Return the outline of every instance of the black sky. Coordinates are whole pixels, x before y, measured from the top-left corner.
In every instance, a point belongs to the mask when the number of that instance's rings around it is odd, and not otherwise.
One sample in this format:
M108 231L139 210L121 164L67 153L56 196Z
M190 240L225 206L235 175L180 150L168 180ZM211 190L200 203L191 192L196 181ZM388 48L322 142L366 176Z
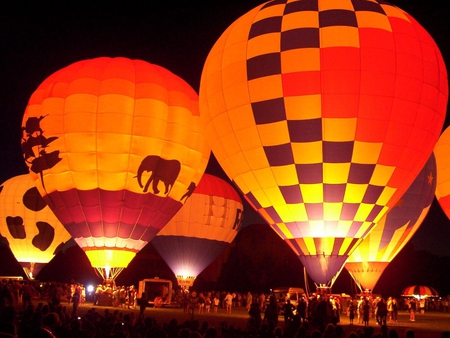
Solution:
M165 67L185 80L198 91L203 64L210 49L221 34L233 21L263 1L253 0L175 1L131 1L114 2L40 1L27 2L23 1L1 3L0 11L0 182L28 171L22 160L20 145L20 128L23 113L30 95L45 78L57 70L77 61L102 56L122 56L135 59L141 59ZM447 13L440 2L421 0L396 0L391 2L409 13L421 23L433 37L441 50L447 65L450 65L450 27ZM415 246L419 249L425 249L435 254L450 256L450 222L435 201L429 214L413 240ZM263 223L262 219L247 207L245 224ZM207 171L225 177L217 163L212 163ZM450 119L448 115L445 126L449 125Z

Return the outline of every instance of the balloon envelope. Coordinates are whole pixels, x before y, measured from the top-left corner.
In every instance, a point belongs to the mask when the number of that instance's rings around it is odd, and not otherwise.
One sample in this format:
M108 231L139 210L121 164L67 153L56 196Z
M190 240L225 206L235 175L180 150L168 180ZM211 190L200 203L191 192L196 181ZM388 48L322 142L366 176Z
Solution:
M448 218L450 219L450 127L447 127L441 135L438 141L435 146L434 151L436 158L436 163L438 174L437 178L436 197L442 209Z
M253 9L229 26L212 48L204 65L200 88L200 110L206 126L207 137L215 156L228 176L235 182L249 202L296 253L316 284L328 283L342 267L349 254L369 232L388 209L393 207L426 163L438 138L444 120L448 95L447 73L442 57L432 38L412 17L400 9L385 2L359 0L313 1L288 0L267 2Z
M10 248L14 256L24 269L28 277L34 278L42 267L52 259L59 250L71 237L64 227L56 217L39 193L29 174L14 177L4 182L0 187L0 233L7 239Z
M206 167L210 152L206 144L199 122L198 95L185 81L162 67L139 60L101 57L74 63L56 72L43 81L32 95L24 114L22 148L24 157L38 190L78 244L86 253L93 267L124 268L141 248L146 245L181 207L200 179Z
M240 196L229 183L217 177L205 173L196 189L182 208L157 235L151 242L175 274L180 285L191 286L198 275L225 250L235 237L241 225L243 209L243 205Z
M345 267L363 291L365 289L373 290L387 265L391 262L417 231L427 215L433 201L436 188L436 177L437 177L435 156L432 154L426 164L417 177L396 205L383 216L370 233L352 253L345 264Z

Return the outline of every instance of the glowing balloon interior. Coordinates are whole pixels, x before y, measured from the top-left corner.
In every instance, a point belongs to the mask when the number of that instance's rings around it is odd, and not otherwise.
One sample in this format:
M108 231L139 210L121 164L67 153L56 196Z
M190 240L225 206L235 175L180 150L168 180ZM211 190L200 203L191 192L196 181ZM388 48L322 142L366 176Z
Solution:
M217 177L205 173L196 189L182 208L157 235L151 242L169 266L176 276L179 286L192 286L197 276L212 262L219 256L234 239L241 225L243 209L243 205L240 196L229 183Z
M7 239L10 248L14 256L23 268L28 278L34 279L44 265L50 261L65 243L70 239L70 235L52 212L36 188L30 176L29 174L16 176L4 182L0 187L0 233Z
M370 233L352 253L345 264L345 267L353 278L361 290L373 290L376 284L387 266L397 255L413 236L423 222L428 213L434 198L436 187L436 181L437 173L435 156L432 154L424 167L406 192L398 202L376 225Z
M385 2L359 0L313 1L268 1L239 18L222 34L209 53L202 73L200 91L200 111L206 127L207 137L215 156L222 167L252 205L297 254L313 280L320 284L328 283L338 274L348 256L386 212L396 204L425 164L439 136L445 116L448 94L447 75L443 59L433 39L409 14Z
M438 174L437 178L436 197L442 209L448 218L450 219L450 128L448 127L441 135L434 149L434 151L436 158L436 163Z
M143 248L181 207L200 179L206 167L210 152L201 128L199 117L198 95L185 81L162 67L139 60L101 57L77 62L57 71L42 82L30 98L23 119L23 134L22 145L23 155L38 189L50 207L88 257L93 267L97 267L104 274L125 268L139 250Z

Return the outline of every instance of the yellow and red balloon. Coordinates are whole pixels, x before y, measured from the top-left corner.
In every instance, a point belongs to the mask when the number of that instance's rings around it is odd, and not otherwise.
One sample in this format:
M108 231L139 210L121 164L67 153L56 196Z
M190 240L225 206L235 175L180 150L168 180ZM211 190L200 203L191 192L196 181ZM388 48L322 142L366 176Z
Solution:
M425 219L433 202L436 189L436 181L437 173L435 156L432 154L424 167L406 192L394 207L387 212L370 233L352 253L345 264L345 267L362 291L367 290L373 290L379 279L387 266L397 255L413 236L419 228Z
M243 206L241 198L234 188L224 180L212 175L205 173L191 196L181 209L156 236L151 242L174 273L180 286L192 286L196 277L224 251L234 239L241 225L243 213Z
M437 178L436 197L442 209L448 218L450 219L450 127L447 127L441 135L435 146L434 151L436 159L436 163L438 174Z
M297 254L313 280L320 284L327 284L336 276L352 251L405 192L427 161L439 136L444 120L448 96L447 72L440 51L431 37L407 12L385 2L358 0L310 0L268 1L253 9L232 23L214 45L205 62L200 84L200 111L206 127L207 137L216 158L226 173L241 190L245 197Z
M32 279L36 277L42 267L50 261L61 248L71 237L64 227L55 216L37 190L29 174L26 174L13 177L4 182L0 187L0 233L7 239L10 248L14 256L23 268L27 276Z
M183 80L163 67L140 60L102 57L76 62L56 72L43 81L31 96L23 118L23 134L22 145L23 155L38 189L53 211L88 257L92 265L104 274L111 268L117 268L119 272L128 265L138 251L143 248L181 207L199 181L206 167L210 154L199 119L198 94Z

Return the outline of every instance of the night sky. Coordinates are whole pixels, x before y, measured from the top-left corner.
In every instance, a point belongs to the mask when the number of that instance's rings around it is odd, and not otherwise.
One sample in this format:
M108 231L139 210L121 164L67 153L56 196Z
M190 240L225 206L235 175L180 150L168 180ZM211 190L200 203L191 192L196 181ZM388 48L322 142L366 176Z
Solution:
M30 95L45 78L54 72L76 61L103 56L120 56L148 61L166 68L185 80L198 92L203 64L210 49L221 34L231 23L249 10L263 2L254 0L216 0L212 1L146 1L143 7L143 2L127 1L100 5L95 2L79 2L43 1L2 3L0 13L0 37L1 41L0 84L0 182L28 171L22 157L20 145L21 133L20 128L23 113ZM447 13L438 1L412 0L390 1L414 16L434 38L441 50L447 65L450 65L450 27ZM439 255L450 256L450 223L435 200L428 216L413 239L414 247ZM243 224L265 223L248 205ZM224 178L224 174L217 163L213 160L206 171ZM449 115L444 127L450 124Z

